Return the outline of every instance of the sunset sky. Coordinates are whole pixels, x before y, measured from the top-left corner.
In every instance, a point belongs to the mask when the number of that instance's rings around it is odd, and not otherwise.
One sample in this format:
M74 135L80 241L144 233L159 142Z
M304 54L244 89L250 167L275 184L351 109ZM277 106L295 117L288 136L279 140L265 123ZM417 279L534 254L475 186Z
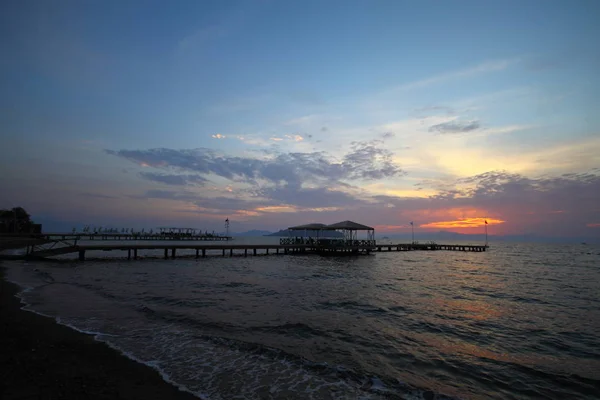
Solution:
M234 231L257 229L273 230L308 222L332 223L349 219L375 227L379 233L410 232L410 220L421 230L481 233L486 219L493 234L600 237L600 1L213 1L14 1L4 1L0 7L1 78L0 103L0 208L23 206L36 218L70 223L141 227L172 225L221 231L226 217Z

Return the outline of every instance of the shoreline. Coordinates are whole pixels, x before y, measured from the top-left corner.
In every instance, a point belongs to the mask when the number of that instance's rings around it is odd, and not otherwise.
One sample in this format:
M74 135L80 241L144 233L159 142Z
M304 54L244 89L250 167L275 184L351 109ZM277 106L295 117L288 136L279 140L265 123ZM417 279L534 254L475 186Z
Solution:
M0 336L3 346L0 356L0 364L8 368L0 374L0 398L8 400L25 399L58 398L70 400L87 399L99 400L118 399L157 399L198 400L195 396L178 388L164 380L159 371L149 366L136 362L100 341L96 341L92 335L83 333L58 323L53 319L31 311L23 310L24 305L18 295L22 290L19 286L6 280L4 269L0 263Z

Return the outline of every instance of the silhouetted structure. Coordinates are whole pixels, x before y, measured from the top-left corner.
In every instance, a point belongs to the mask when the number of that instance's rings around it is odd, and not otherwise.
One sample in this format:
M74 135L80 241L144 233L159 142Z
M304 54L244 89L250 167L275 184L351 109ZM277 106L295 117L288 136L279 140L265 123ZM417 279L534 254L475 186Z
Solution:
M5 234L35 234L41 232L41 224L34 224L29 215L23 207L15 207L11 209L0 210L0 233Z

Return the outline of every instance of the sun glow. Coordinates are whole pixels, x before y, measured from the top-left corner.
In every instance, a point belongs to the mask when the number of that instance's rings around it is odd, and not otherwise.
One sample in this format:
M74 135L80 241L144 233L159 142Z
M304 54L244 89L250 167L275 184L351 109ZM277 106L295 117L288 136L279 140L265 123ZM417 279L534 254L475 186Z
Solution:
M436 228L443 229L466 228L476 228L484 226L487 220L487 225L495 225L503 223L507 221L491 218L485 218L477 217L475 218L463 218L455 220L449 221L430 222L430 223L420 225L421 228Z

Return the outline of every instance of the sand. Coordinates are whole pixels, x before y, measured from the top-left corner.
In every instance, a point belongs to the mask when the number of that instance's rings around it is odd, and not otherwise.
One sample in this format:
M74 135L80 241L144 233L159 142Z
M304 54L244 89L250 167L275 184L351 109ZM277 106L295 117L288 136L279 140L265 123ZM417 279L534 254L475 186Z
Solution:
M14 296L20 291L17 286L4 280L3 273L0 267L0 399L6 400L45 399L146 399L198 399L192 395L182 391L164 381L154 369L133 361L102 343L95 341L92 336L81 333L56 323L53 319L22 310L20 300Z

